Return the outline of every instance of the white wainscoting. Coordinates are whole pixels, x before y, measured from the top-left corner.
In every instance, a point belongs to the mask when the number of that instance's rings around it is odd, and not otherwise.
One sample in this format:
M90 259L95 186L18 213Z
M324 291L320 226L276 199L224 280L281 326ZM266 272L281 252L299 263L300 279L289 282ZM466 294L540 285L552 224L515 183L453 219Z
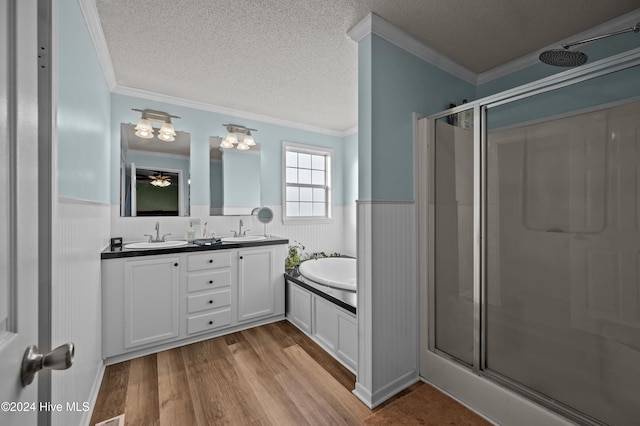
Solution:
M208 216L209 206L191 206L192 217L120 217L119 205L111 205L111 211L112 217L111 222L112 236L123 236L125 241L141 241L145 239L144 234L153 234L156 220L160 223L160 234L172 233L167 239L184 239L189 222L195 219L200 221L200 225L194 226L199 237L203 226L207 221L207 232L214 231L217 236L228 236L232 234L232 230L238 230L239 220L243 220L244 225L243 229L249 229L248 234L260 235L264 234L264 225L258 221L255 216ZM266 228L267 233L275 236L287 238L292 242L297 241L306 247L306 252L324 251L328 253L337 252L352 256L356 256L355 206L333 206L333 221L326 223L292 224L286 225L282 223L281 205L269 205L274 213L274 219Z
M68 342L73 342L75 346L75 360L70 370L52 372L52 403L61 403L65 410L52 414L52 425L88 425L92 411L82 412L83 403L87 402L93 407L100 385L104 369L101 353L101 292L100 253L109 240L110 212L109 205L60 198L53 206L52 249L52 347ZM80 411L66 410L67 403L79 403Z
M418 380L418 287L416 275L416 237L415 206L413 202L392 202L366 201L357 204L358 218L357 240L358 256L358 359L356 388L353 392L371 409Z

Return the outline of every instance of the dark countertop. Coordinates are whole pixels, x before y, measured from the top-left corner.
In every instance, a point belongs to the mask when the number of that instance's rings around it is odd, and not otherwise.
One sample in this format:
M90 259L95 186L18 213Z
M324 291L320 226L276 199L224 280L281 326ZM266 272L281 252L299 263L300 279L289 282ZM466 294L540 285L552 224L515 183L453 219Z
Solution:
M179 253L229 249L254 247L285 244L289 243L289 239L272 236L264 240L241 242L234 242L232 243L224 242L220 244L202 246L193 244L187 244L182 246L156 249L129 249L123 248L127 243L123 244L123 247L112 249L108 247L101 252L101 259L108 259L157 255Z
M320 284L310 280L301 275L293 276L286 272L284 275L286 281L292 282L309 291L325 299L354 314L357 314L356 309L357 296L356 292L345 291Z

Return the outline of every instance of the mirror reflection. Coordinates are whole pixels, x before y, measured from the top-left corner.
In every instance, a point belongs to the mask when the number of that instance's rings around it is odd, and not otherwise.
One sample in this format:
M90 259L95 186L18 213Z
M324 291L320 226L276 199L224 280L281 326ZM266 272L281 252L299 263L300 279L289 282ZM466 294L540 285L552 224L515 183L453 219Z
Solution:
M250 215L254 208L261 205L261 161L259 144L252 146L251 150L226 149L219 146L223 139L218 137L212 137L210 141L211 150L210 157L210 215Z
M135 135L135 125L128 123L121 123L121 195L120 199L121 216L189 216L190 212L190 133L177 131L174 141L164 141L157 138L142 138Z

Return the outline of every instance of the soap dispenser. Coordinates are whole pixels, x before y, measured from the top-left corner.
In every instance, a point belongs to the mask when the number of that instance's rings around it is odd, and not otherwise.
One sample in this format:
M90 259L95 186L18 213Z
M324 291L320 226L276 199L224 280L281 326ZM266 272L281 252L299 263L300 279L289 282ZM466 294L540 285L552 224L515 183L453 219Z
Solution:
M191 243L194 239L195 241L196 235L195 229L193 226L192 221L190 221L189 224L186 235L186 240Z

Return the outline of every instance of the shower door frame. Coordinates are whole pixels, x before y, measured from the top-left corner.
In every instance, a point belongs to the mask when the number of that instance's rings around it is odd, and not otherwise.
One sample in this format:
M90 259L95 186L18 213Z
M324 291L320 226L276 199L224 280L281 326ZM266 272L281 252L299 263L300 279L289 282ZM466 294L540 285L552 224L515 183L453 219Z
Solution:
M426 349L441 359L441 361L455 369L464 368L477 377L491 383L478 385L496 389L490 384L496 384L516 394L509 397L517 403L531 401L571 421L596 425L603 424L581 413L529 389L495 372L486 369L486 315L487 275L486 271L487 251L487 144L486 123L487 111L492 108L547 92L556 90L632 67L640 66L640 47L575 69L559 73L543 79L437 113L427 117L427 145L419 160L428 177L426 185L422 182L416 182L418 197L427 200L418 202L418 208L427 211L418 213L420 238L427 238L427 254L419 253L419 259L427 259L427 264L417 266L421 292L426 289L426 297L421 297L421 311L426 309L427 316L421 315L420 336L428 341L421 343L420 374L424 379L437 385L443 378L443 374L433 373L433 368L426 367L427 359L422 352ZM473 142L473 364L469 365L435 347L435 252L434 248L435 217L432 199L434 192L433 172L435 164L435 122L440 119L472 109L474 115ZM491 414L492 408L477 407L496 421L502 421ZM474 398L460 397L468 401ZM481 396L478 401L487 401ZM423 317L428 320L425 326Z

